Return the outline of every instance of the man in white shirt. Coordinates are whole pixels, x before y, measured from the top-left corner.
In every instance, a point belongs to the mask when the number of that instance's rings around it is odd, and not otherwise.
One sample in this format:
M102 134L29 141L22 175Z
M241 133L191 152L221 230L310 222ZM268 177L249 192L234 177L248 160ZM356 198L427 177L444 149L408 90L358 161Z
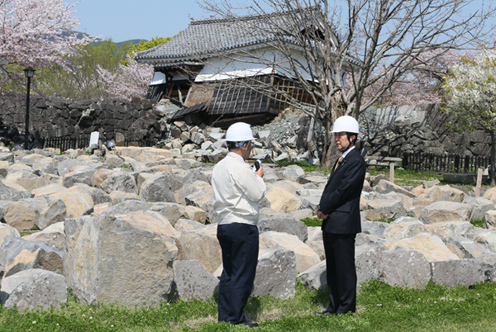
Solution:
M229 150L227 156L214 167L212 175L212 184L214 195L213 207L218 215L218 222L217 237L222 248L223 270L219 284L218 315L218 322L228 322L232 324L241 324L251 327L255 327L259 324L247 322L243 311L252 290L258 260L259 238L258 224L259 216L259 203L265 195L266 187L263 179L264 171L262 166L254 172L251 167L244 162L250 155L252 148L251 142L254 138L250 126L245 123L239 122L230 126L225 135Z

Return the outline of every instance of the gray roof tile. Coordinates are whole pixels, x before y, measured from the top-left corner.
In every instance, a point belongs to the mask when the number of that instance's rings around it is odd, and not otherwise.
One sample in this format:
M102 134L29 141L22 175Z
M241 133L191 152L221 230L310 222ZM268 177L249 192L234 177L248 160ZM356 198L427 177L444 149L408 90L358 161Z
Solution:
M274 29L268 22L274 22L278 24L284 25L284 20L288 19L284 12L265 15L258 15L221 19L212 19L192 20L188 28L181 32L167 43L139 53L136 58L140 60L151 59L160 59L169 62L192 60L199 57L221 51L252 45L263 43L275 38ZM259 28L253 29L254 25Z

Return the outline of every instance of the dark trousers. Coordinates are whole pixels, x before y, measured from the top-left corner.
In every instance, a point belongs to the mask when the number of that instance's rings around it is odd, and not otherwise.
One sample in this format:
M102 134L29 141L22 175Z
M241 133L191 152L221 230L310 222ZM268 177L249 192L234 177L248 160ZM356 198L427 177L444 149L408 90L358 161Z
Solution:
M223 270L220 281L219 289L218 308L219 312L218 317L219 322L223 321L233 324L239 324L246 321L243 311L253 287L258 259L259 243L259 232L257 226L239 223L232 223L234 224L219 225L217 229L217 236L222 250Z
M327 278L328 290L330 299L330 303L327 311L333 313L342 314L356 311L356 296L357 278L355 266L355 240L356 234L332 234L324 231L323 234L324 247L326 256Z

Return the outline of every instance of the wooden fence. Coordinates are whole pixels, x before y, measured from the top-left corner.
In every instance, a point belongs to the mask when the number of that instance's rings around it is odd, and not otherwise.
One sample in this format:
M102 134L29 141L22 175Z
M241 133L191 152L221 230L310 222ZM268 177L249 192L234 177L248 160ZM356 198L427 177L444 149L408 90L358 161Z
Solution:
M90 137L86 137L75 138L65 137L61 137L49 138L43 139L42 144L44 148L50 147L53 148L57 148L63 151L70 149L83 149L89 147ZM135 142L132 142L126 139L123 146L128 146L132 143L137 143L139 147L149 147L154 146L155 142L151 140L139 140ZM101 140L104 144L107 140L106 139L101 137Z
M408 170L423 171L433 171L449 173L477 173L478 168L485 168L490 165L490 157L486 156L471 156L449 155L438 155L423 153L403 153L402 164L403 168Z

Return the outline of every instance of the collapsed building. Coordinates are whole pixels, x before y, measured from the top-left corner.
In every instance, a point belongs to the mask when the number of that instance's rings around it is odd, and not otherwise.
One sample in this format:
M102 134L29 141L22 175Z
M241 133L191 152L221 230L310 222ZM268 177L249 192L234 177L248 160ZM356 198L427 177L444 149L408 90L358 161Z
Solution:
M267 123L289 106L286 101L289 95L303 105L315 105L314 99L300 86L296 77L290 76L289 71L282 72L280 64L288 62L288 58L296 59L301 65L301 76L310 82L314 81L311 76L305 69L308 63L304 54L304 50L290 33L284 37L290 50L289 54L279 51L274 43L285 29L295 29L297 25L290 23L290 18L298 14L297 10L260 15L240 16L231 18L191 20L189 27L181 32L167 43L139 53L136 57L136 61L153 65L155 69L155 75L148 92L148 98L158 100L162 98L169 99L183 108L174 116L174 120L182 119L189 123L203 123L225 128L235 121L242 121L252 124ZM309 21L307 26L298 26L299 31L291 32L304 34L307 28L317 29ZM350 66L359 65L359 61L350 56L346 60ZM317 10L316 6L301 10ZM343 74L342 81L347 78Z

